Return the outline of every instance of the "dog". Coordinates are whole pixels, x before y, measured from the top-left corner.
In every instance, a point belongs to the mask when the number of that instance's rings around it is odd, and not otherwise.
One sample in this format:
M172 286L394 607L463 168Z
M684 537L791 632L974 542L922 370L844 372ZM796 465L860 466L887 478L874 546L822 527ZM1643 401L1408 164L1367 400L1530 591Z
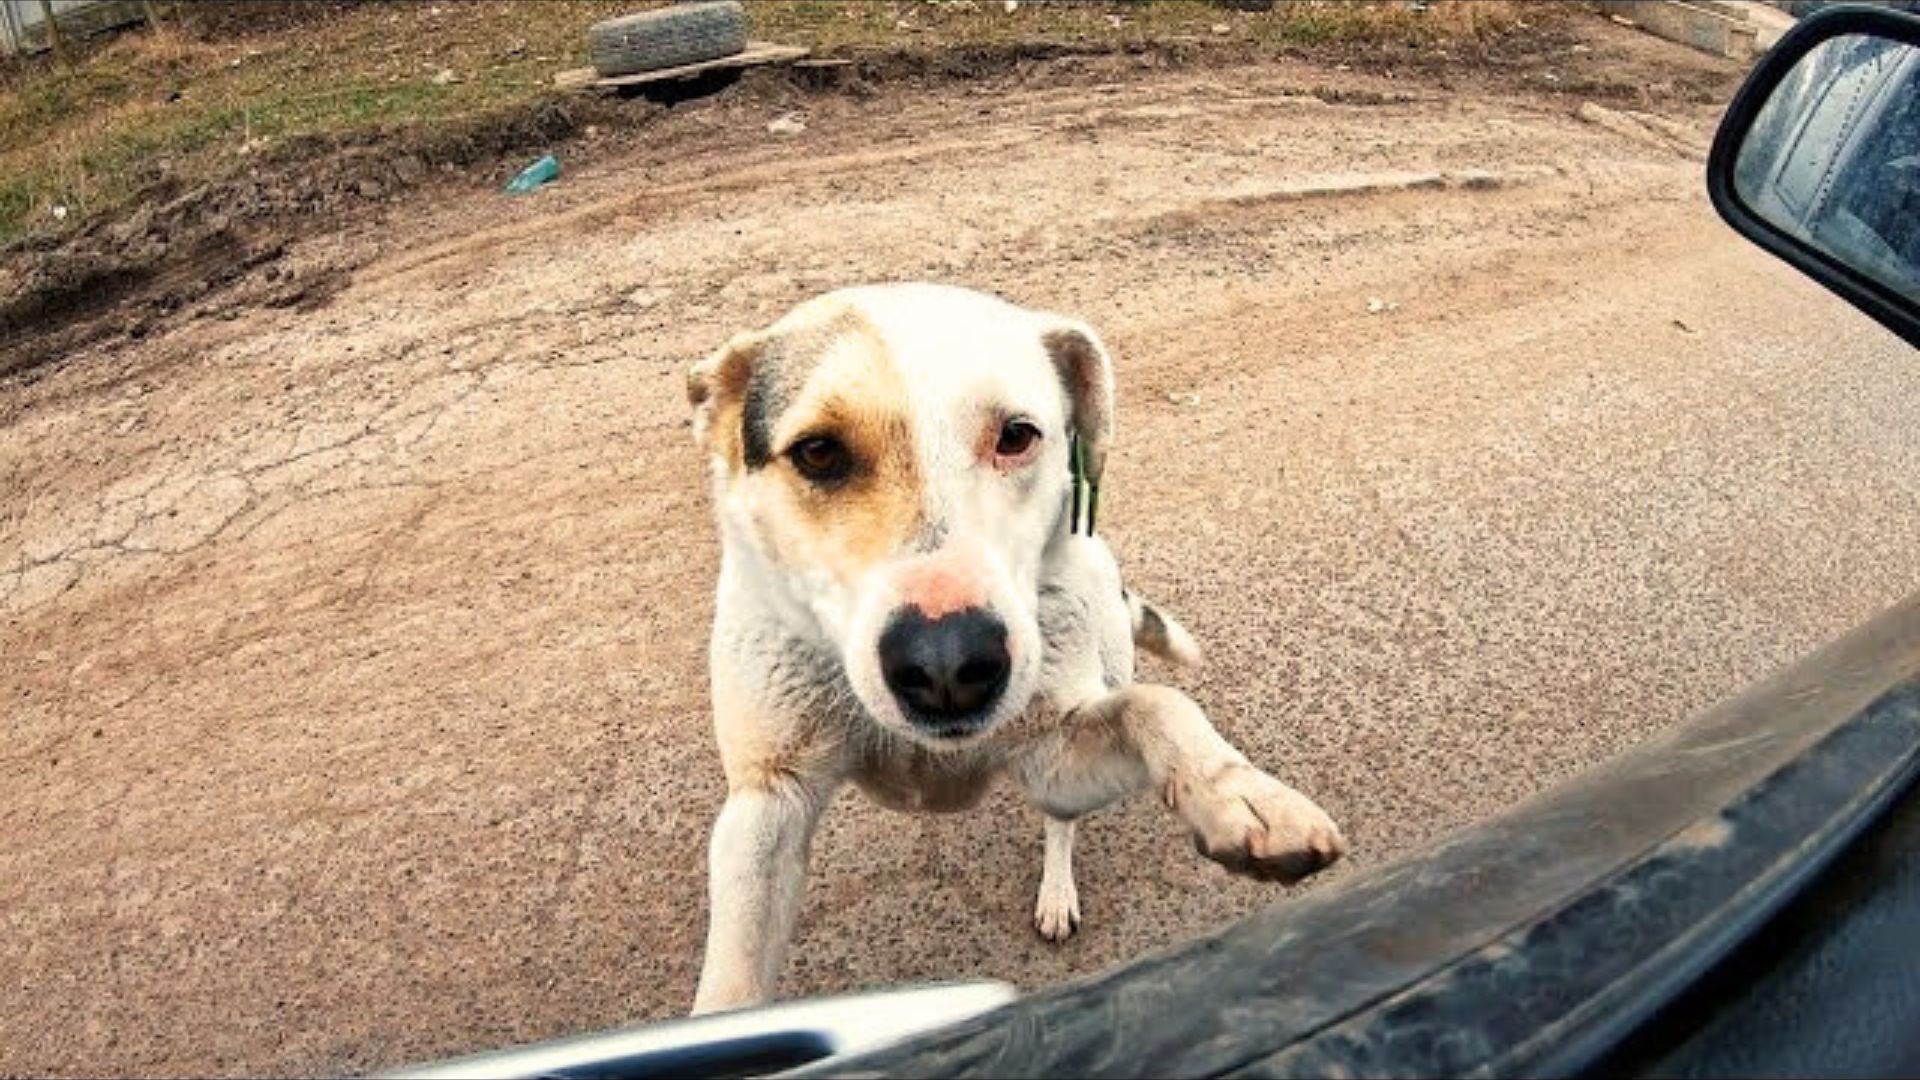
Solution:
M713 721L729 790L709 844L709 928L695 1014L748 1006L772 997L802 900L811 834L837 789L849 780L887 808L948 812L972 806L995 776L1008 775L1044 815L1043 862L1034 925L1047 940L1066 940L1081 922L1071 857L1076 819L1129 794L1155 788L1206 857L1254 878L1293 882L1340 859L1346 846L1333 820L1305 796L1252 765L1181 691L1133 681L1136 646L1178 664L1199 664L1199 649L1178 622L1123 587L1114 555L1094 530L1098 488L1114 432L1114 377L1109 353L1088 325L959 288L925 283L846 288L803 303L766 329L739 334L688 373L695 439L708 456L722 553L710 650Z

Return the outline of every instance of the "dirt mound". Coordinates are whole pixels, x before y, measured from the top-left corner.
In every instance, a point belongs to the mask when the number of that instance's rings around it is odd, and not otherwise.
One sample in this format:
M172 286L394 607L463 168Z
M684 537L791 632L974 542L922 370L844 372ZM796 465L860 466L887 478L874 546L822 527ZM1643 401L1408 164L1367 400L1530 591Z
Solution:
M241 285L244 303L277 306L318 303L343 278L339 267L292 268L281 263L291 241L333 225L345 215L422 185L436 173L464 170L566 140L604 105L584 99L577 102L555 101L471 117L457 123L375 135L293 138L239 177L185 189L173 178L158 179L136 209L122 217L99 221L71 238L21 247L0 270L0 376L22 373L108 335L143 336L154 322Z

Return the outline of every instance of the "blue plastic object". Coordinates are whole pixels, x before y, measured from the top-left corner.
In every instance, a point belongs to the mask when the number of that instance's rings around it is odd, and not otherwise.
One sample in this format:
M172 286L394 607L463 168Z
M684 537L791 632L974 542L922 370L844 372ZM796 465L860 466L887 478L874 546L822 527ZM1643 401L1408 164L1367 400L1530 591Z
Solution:
M505 191L512 194L522 194L529 193L559 177L561 170L560 162L552 154L547 154L528 166L506 185Z

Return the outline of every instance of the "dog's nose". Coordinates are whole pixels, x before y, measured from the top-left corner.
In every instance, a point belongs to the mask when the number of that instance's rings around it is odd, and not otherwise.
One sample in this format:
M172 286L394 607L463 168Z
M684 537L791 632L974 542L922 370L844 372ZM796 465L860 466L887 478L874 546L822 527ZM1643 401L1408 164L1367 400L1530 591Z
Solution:
M1008 681L1011 666L1005 623L985 609L971 608L930 620L910 606L895 613L878 642L880 665L888 687L916 718L939 722L950 721L985 712L998 700Z

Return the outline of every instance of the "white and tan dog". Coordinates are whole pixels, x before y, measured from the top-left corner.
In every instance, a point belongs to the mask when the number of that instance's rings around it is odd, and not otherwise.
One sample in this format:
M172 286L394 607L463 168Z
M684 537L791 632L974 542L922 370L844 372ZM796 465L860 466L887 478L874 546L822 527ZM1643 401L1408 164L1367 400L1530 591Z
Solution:
M1046 816L1036 927L1049 940L1068 938L1080 920L1070 858L1075 818L1152 786L1192 830L1198 850L1231 869L1265 879L1296 880L1339 859L1344 844L1334 822L1310 800L1247 762L1182 692L1133 682L1136 644L1176 662L1197 663L1198 651L1178 624L1124 591L1108 545L1074 522L1069 441L1081 441L1085 474L1097 483L1113 430L1113 380L1108 355L1088 326L961 289L914 284L845 289L803 304L766 330L738 335L689 374L696 436L710 456L723 553L710 655L714 721L730 792L710 840L710 928L695 1012L746 1006L771 997L801 902L810 840L820 813L845 780L890 808L944 811L969 807L997 774L1009 774Z

